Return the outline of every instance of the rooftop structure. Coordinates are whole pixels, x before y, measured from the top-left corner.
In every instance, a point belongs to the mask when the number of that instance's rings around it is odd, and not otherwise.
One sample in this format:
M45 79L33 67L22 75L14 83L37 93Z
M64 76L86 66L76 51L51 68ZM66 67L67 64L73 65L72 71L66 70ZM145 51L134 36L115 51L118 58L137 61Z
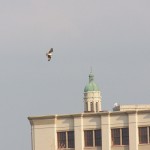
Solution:
M138 104L136 105L119 105L114 107L113 110L114 111L135 111L138 110L136 111L143 110L150 110L150 104Z

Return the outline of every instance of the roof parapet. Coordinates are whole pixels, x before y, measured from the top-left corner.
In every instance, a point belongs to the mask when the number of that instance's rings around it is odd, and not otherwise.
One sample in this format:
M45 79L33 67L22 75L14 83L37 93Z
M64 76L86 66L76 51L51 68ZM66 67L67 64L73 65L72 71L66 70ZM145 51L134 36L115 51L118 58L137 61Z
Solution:
M113 111L130 111L135 110L133 111L138 110L150 110L150 104L136 104L138 105L134 104L136 105L118 105L113 107Z

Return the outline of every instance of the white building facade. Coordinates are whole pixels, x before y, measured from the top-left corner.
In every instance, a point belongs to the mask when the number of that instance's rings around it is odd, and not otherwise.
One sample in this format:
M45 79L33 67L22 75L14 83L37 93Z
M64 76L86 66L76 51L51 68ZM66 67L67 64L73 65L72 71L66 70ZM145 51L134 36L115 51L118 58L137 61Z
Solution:
M106 111L101 111L101 94L98 87L94 81L94 77L92 73L90 73L89 78L89 82L86 86L84 90L84 113L75 114L59 115L52 115L42 116L28 117L31 125L31 130L32 150L150 150L150 105L120 105L116 106L112 112Z

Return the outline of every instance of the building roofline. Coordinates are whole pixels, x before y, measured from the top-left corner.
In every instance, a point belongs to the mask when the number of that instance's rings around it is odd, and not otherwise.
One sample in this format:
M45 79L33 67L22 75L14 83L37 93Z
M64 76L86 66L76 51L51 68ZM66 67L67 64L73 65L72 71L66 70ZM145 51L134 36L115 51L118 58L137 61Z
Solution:
M127 111L109 111L93 112L80 113L74 114L65 114L61 115L63 114L59 115L58 114L52 115L36 116L30 116L29 115L28 120L32 121L30 120L48 119L62 118L66 117L64 118L77 117L82 117L95 116L99 116L110 115L125 114L139 113L143 113L146 112L150 113L150 110L131 110Z

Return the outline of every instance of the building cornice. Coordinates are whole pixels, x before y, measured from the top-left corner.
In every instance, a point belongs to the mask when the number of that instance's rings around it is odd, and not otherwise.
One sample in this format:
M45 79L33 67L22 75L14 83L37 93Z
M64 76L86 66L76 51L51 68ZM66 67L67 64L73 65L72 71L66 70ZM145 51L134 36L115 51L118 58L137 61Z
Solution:
M48 119L67 118L82 117L98 116L111 115L126 114L132 114L139 113L137 114L144 113L150 113L150 110L131 110L129 111L111 111L113 112L109 111L93 112L88 112L75 114L71 114L57 115L53 115L37 116L29 116L28 119L29 121L36 120Z

